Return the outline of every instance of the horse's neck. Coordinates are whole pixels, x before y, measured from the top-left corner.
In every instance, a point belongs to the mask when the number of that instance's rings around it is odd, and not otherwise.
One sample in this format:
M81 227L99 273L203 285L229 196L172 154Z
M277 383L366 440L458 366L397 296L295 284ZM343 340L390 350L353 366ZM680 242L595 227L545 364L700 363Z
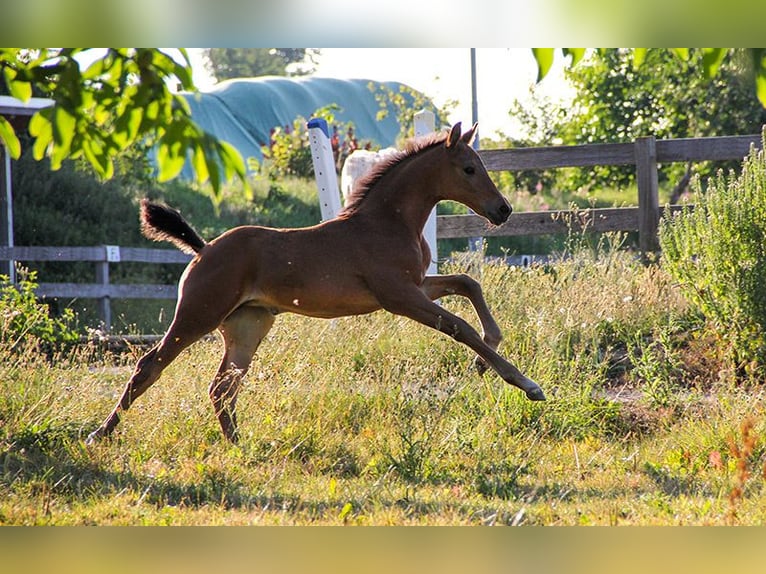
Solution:
M382 178L369 193L360 211L382 221L394 219L401 222L417 234L421 233L431 212L438 201L434 181L438 179L437 168L430 165L419 163L422 158L414 158L405 165L395 167L393 171Z

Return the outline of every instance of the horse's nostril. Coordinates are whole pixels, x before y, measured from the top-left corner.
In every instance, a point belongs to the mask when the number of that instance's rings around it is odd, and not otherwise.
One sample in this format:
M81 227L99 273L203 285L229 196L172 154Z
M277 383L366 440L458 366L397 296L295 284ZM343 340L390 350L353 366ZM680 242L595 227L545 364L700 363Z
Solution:
M500 207L500 213L505 216L509 215L512 211L512 209L509 205L505 204Z

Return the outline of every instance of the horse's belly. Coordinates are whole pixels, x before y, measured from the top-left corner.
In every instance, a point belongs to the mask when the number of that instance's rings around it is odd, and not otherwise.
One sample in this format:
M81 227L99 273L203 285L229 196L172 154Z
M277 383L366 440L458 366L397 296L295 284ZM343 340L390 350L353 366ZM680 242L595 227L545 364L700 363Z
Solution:
M331 318L369 313L381 309L378 301L361 282L357 283L352 281L347 283L332 282L328 281L311 281L298 284L286 282L277 287L264 289L254 297L251 303L267 307L279 312L291 312L314 317Z

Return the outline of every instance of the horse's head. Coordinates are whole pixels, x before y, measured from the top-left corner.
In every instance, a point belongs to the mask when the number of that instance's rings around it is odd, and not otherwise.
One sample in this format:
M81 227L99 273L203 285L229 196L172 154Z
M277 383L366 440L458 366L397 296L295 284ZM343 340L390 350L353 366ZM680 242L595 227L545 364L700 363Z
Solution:
M443 189L444 198L462 203L495 225L499 225L507 220L512 211L510 204L500 193L490 178L483 163L471 144L475 136L478 124L474 124L467 132L461 135L461 123L457 122L452 128L444 144L448 161L450 166L449 173L443 174L448 178Z

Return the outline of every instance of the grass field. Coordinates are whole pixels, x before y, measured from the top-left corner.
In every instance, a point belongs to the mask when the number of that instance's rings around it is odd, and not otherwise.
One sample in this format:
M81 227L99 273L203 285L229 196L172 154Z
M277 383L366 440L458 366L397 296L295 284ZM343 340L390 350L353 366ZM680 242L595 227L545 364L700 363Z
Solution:
M382 313L329 321L281 315L254 361L239 402L242 443L235 447L223 441L206 392L222 351L217 337L204 340L185 352L124 417L115 438L89 447L82 441L114 405L142 349L111 356L90 348L45 359L33 349L0 352L0 524L427 524L431 525L764 524L766 516L764 388L756 384L735 384L711 341L659 266L641 266L630 254L608 248L596 255L582 253L564 263L524 270L466 260L453 264L479 278L505 336L500 351L541 384L550 400L535 404L491 373L480 377L472 368L472 353L448 338L405 319ZM466 301L446 298L444 305L476 323Z

